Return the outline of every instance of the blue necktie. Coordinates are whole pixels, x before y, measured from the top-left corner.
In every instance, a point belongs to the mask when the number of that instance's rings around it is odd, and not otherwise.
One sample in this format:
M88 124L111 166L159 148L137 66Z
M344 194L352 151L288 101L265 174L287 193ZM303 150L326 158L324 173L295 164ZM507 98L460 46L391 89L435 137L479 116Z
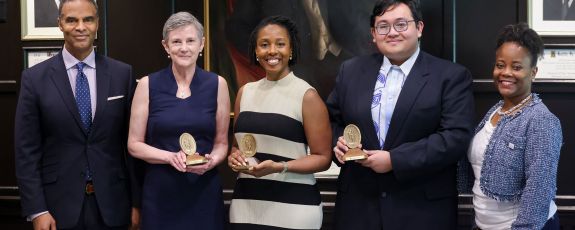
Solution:
M76 101L78 108L83 127L89 134L92 122L92 114L90 94L89 84L86 76L83 71L83 67L87 64L80 62L75 66L78 70L76 81L76 87L75 91L76 95Z
M76 79L76 86L75 90L76 94L76 101L80 115L83 127L89 134L92 122L91 102L90 95L89 84L86 76L83 71L83 67L87 64L80 62L75 65L78 71ZM85 171L84 178L87 182L92 180L92 173L87 164Z

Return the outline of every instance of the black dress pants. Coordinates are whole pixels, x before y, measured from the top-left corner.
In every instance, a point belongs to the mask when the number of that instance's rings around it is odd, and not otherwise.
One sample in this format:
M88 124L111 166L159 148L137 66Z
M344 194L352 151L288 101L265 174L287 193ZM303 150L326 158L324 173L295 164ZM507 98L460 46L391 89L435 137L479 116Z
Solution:
M80 217L76 226L68 230L124 230L128 229L128 226L112 227L107 226L104 222L99 210L96 199L94 194L90 195L86 194L83 202L83 206L81 212Z

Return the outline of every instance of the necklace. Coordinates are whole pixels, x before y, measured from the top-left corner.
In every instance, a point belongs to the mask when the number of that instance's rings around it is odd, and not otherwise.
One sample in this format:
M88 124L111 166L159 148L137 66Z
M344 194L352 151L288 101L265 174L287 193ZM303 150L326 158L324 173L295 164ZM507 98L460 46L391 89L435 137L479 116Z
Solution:
M532 94L530 94L519 103L506 111L502 111L503 108L501 106L498 111L497 109L497 114L501 116L508 115L509 115L520 109L524 107L528 101L532 98Z
M176 81L178 88L176 96L180 98L184 98L189 94L185 91L188 91L185 89L190 87L188 85L186 88L185 84L181 85Z

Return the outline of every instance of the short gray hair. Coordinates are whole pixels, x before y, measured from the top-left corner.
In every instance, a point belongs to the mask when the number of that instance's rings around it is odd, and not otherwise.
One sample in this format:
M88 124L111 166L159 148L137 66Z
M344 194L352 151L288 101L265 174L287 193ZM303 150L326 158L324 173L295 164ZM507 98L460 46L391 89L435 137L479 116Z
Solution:
M62 11L63 5L69 2L76 1L74 0L60 0L60 3L58 7L58 18L60 18ZM85 0L92 4L95 8L96 10L96 17L98 17L98 6L95 0Z
M187 12L182 11L171 15L165 23L163 29L163 40L167 40L168 36L167 38L169 32L181 27L185 26L192 25L196 28L199 33L199 38L201 39L203 37L204 31L203 25L200 23L198 19L191 14Z

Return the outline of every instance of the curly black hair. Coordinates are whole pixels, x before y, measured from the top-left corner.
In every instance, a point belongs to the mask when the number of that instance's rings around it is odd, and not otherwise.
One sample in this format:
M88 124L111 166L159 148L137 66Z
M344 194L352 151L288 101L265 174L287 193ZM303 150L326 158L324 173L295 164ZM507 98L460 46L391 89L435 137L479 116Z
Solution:
M530 55L531 59L531 68L537 65L538 58L543 54L544 46L543 42L540 36L532 29L525 23L519 23L517 24L511 24L504 27L503 28L497 38L496 49L497 51L504 43L509 42L516 43L522 47L525 47L528 51Z
M415 21L415 25L418 26L418 22L423 20L422 15L419 4L419 0L380 0L375 3L372 13L370 17L370 27L374 28L375 24L375 18L384 14L388 10L392 7L394 7L402 3L408 6Z
M260 30L264 27L268 25L277 25L282 27L286 29L289 35L289 38L292 50L292 57L289 61L287 65L292 66L296 64L299 56L300 56L300 42L296 25L290 18L280 15L275 16L271 16L264 19L257 25L251 33L248 46L249 58L251 63L254 64L258 63L255 52L256 47L257 43L257 36Z

